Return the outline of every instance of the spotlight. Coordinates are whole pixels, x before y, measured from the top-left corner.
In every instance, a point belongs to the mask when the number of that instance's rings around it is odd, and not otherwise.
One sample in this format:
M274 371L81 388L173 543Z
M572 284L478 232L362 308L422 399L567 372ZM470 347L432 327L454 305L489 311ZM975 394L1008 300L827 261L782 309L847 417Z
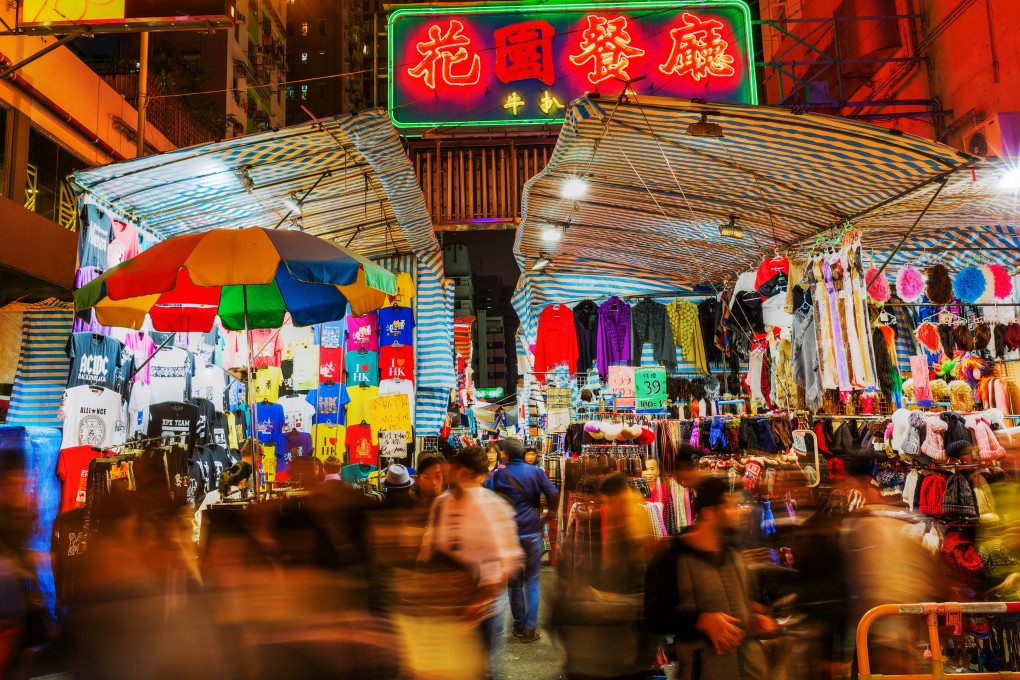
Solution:
M581 177L572 177L565 182L562 188L562 197L571 200L580 199L586 192L588 188L587 182Z
M708 122L708 117L706 113L702 113L699 121L689 125L687 129L687 134L698 137L713 137L720 138L724 137L720 124Z
M235 169L235 174L238 180L244 189L246 191L250 193L255 187L254 181L250 176L247 166L242 166Z
M536 261L532 267L531 272L542 272L550 266L552 265L552 260L544 256L540 256Z
M558 243L563 238L564 232L562 229L555 227L548 227L543 230L541 237L543 241L551 243Z
M284 205L288 208L290 212L297 215L301 215L303 207L303 202L297 198L297 191L291 192L290 197L284 200Z
M1020 189L1020 169L1012 169L1007 172L1000 180L999 184L1001 188L1013 190Z
M743 229L735 224L736 216L731 214L730 221L726 224L718 226L720 236L737 239L741 239L743 236Z

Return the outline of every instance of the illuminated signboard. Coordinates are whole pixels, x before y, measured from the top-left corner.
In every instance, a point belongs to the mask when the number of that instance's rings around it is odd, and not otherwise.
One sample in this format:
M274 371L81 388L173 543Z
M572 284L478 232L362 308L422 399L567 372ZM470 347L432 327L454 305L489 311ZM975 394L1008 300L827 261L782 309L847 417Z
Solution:
M66 33L69 28L88 27L92 33L117 32L149 29L193 29L199 24L214 28L232 27L235 16L235 0L21 0L18 17L19 29L31 34Z
M561 122L565 104L587 92L621 93L623 82L641 78L630 86L638 94L757 103L750 12L742 0L667 2L644 2L461 6L418 6L396 9L388 21L389 61L389 99L393 124L401 128L478 125L515 125Z

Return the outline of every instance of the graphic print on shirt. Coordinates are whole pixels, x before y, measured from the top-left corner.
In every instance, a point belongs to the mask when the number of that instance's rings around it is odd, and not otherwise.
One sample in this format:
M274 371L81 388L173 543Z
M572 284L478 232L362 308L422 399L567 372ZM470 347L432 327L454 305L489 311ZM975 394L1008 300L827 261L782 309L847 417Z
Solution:
M350 341L352 345L359 346L363 346L369 344L372 338L372 331L371 327L366 325L359 328L350 336Z
M378 385L378 354L367 352L363 353L359 352L349 354L346 360L347 380L348 384L357 385L364 383L371 385Z

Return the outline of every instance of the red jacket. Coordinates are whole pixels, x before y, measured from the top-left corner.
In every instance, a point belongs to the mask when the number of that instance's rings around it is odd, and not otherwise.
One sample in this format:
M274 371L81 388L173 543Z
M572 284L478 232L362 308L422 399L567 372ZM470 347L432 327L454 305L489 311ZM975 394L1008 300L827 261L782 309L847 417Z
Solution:
M534 371L538 380L545 383L545 373L560 363L567 363L571 375L575 374L578 357L578 349L573 311L567 305L555 304L546 307L540 314L537 332Z

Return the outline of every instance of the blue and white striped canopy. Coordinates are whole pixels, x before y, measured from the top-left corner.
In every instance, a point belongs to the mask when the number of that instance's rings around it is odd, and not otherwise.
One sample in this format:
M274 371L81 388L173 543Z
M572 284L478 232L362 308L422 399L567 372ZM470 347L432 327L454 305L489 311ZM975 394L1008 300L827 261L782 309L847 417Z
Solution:
M162 240L178 234L228 226L275 228L288 213L287 201L313 190L304 199L297 225L306 232L334 242L388 265L408 254L415 256L417 275L417 425L420 434L436 434L444 416L450 387L456 387L452 343L452 316L446 306L441 253L430 216L410 162L385 110L372 110L354 117L343 116L102 166L75 173L73 182L95 201ZM246 175L254 184L246 189L240 178ZM289 217L280 228L292 226ZM398 268L408 272L406 263Z

